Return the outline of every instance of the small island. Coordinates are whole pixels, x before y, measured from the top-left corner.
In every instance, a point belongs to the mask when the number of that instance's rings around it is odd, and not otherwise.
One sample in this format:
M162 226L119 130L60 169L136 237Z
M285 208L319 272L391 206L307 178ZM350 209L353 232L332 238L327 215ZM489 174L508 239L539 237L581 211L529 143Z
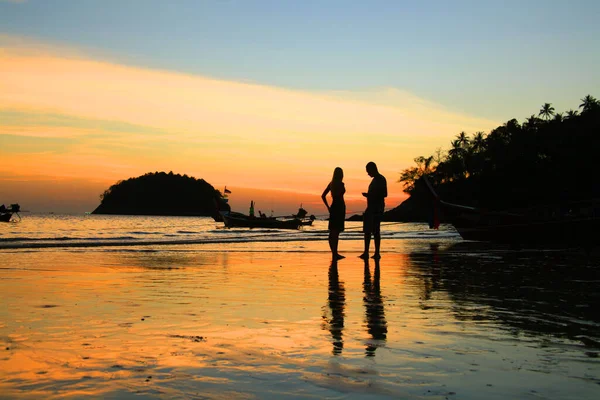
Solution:
M148 173L144 175L118 182L105 191L100 197L101 203L91 214L137 215L182 216L216 216L217 208L221 210L229 210L229 205L224 202L221 192L202 179L198 179L184 175L161 172Z

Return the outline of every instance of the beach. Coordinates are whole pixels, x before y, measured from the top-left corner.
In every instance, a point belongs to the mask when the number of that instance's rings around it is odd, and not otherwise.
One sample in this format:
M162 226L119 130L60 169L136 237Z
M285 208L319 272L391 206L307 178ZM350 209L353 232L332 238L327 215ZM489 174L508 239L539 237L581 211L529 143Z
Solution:
M287 244L252 242L153 246L23 249L4 249L0 255L0 350L0 398L182 398L285 398L592 399L600 397L600 332L597 257L578 252L532 251L490 247L441 237L437 239L382 240L383 256L379 262L360 260L361 240L342 240L339 247L346 258L333 264L325 239Z
M331 400L600 400L600 180L594 163L600 153L600 1L316 1L0 0L0 400L172 400L326 399Z

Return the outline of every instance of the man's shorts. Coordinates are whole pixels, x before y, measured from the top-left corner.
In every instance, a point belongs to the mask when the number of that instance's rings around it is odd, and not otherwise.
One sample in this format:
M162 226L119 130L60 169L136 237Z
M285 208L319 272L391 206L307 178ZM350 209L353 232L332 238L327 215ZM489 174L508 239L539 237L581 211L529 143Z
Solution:
M383 213L376 212L372 212L367 209L363 215L363 233L368 234L380 234L380 225L383 215Z

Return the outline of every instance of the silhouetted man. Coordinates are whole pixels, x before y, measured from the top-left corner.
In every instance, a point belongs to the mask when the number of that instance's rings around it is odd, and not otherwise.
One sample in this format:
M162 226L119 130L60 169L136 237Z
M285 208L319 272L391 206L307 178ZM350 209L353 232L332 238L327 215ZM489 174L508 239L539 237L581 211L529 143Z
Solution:
M372 234L374 238L375 252L372 258L376 259L380 259L380 225L383 215L385 207L385 197L387 197L387 182L384 176L379 173L375 162L369 162L366 166L366 170L369 176L373 178L369 186L367 193L362 193L367 199L367 207L363 215L364 251L359 257L366 260L369 256L369 252L371 236Z

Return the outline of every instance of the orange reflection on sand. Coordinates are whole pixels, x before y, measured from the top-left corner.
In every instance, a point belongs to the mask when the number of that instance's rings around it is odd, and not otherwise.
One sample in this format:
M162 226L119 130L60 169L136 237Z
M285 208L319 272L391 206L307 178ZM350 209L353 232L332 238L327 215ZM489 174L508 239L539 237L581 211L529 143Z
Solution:
M389 341L411 340L422 321L407 314L406 329L389 323L399 310L389 305L390 299L397 295L405 259L392 255L380 269L357 258L345 260L337 269L337 278L332 274L325 243L312 243L311 248L319 251L296 253L173 251L127 253L95 251L79 252L74 257L65 252L41 252L10 272L12 283L0 279L0 287L7 306L0 315L6 326L0 326L1 346L8 348L0 362L0 388L11 395L22 395L26 389L41 397L82 394L100 397L117 393L145 392L157 388L172 394L209 384L221 388L234 380L239 385L242 376L284 376L315 367L322 368L330 357L378 357ZM21 255L8 253L2 264L9 265L21 259ZM317 377L307 374L306 379L320 381Z

